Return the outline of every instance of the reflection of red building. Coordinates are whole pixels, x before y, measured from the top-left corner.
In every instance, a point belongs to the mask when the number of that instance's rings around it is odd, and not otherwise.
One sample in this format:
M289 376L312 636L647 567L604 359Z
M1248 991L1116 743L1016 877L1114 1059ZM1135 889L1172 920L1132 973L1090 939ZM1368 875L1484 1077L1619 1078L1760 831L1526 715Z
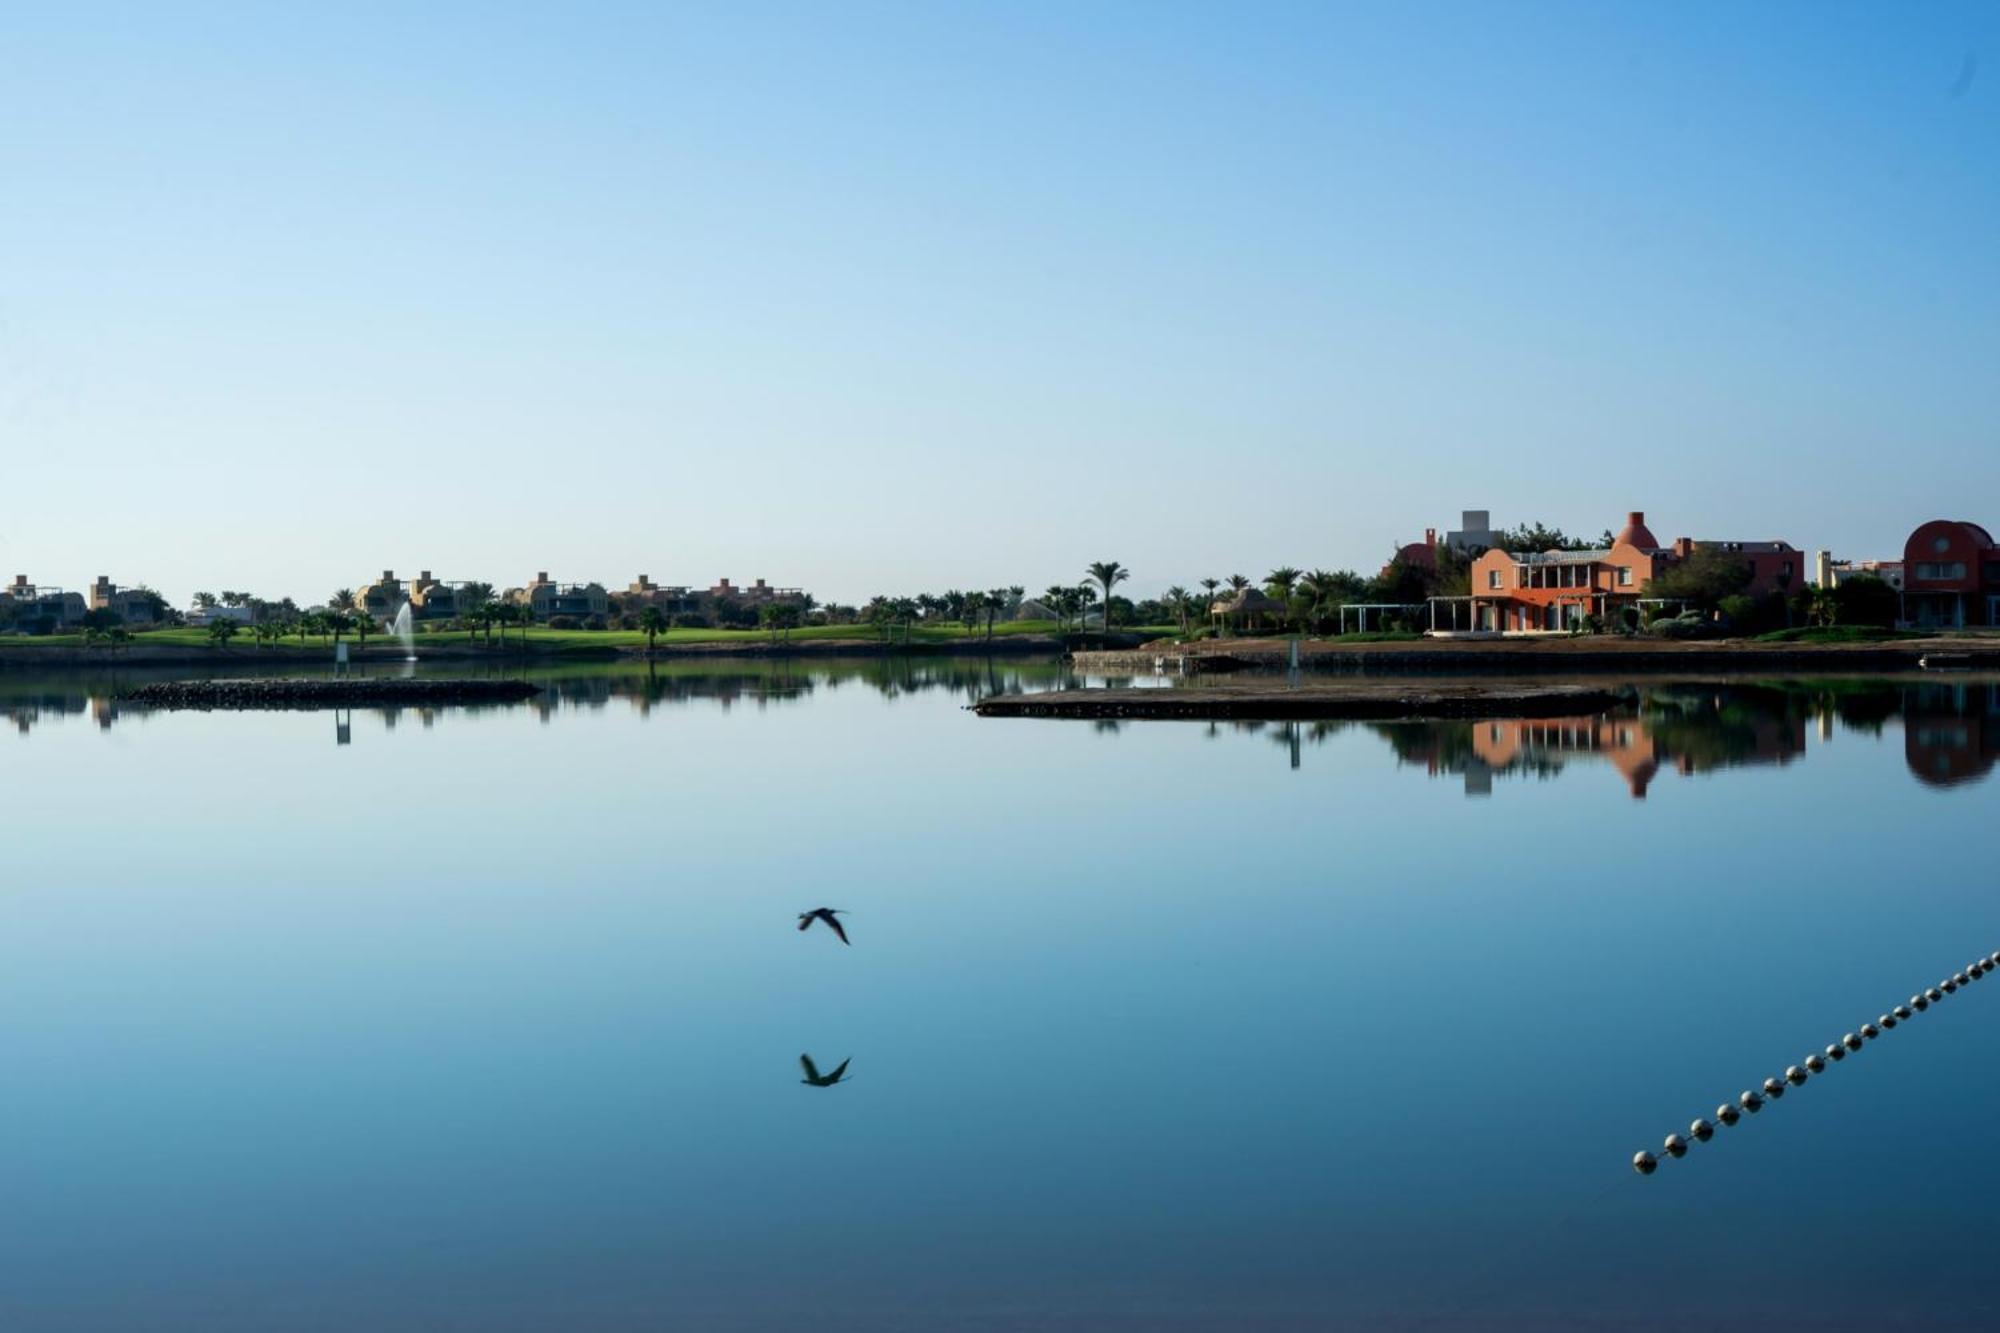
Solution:
M1920 525L1907 539L1904 555L1904 617L1918 627L2000 626L2000 554L1991 535L1980 525L1966 521L1933 520Z
M1931 786L1952 786L1985 777L2000 758L2000 683L1968 683L1960 685L1915 687L1905 694L1903 717L1906 766L1917 780Z
M1805 752L1811 712L1783 693L1670 690L1648 700L1640 710L1553 718L1500 718L1463 722L1386 724L1382 729L1403 759L1422 761L1433 776L1445 773L1463 774L1468 795L1490 794L1494 776L1507 773L1556 774L1572 762L1601 761L1620 776L1633 799L1645 799L1656 776L1666 769L1687 777L1741 765L1787 764Z
M1543 719L1496 719L1473 723L1472 752L1491 769L1504 770L1520 765L1579 757L1603 758L1623 777L1633 798L1642 800L1660 765L1661 751L1642 719L1609 715Z

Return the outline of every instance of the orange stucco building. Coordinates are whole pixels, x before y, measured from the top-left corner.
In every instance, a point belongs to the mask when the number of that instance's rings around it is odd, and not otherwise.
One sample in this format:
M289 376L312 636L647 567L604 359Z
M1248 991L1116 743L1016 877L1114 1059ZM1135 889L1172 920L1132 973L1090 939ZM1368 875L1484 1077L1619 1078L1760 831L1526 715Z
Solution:
M1646 525L1643 512L1633 510L1608 549L1517 553L1492 548L1477 558L1472 566L1469 598L1472 630L1493 633L1561 632L1579 628L1586 616L1594 615L1604 624L1637 607L1655 576L1701 549L1718 549L1739 557L1749 566L1751 578L1745 592L1753 597L1803 586L1804 568L1800 551L1785 540L1753 542L1679 540L1664 548Z
M1567 630L1579 627L1586 614L1606 619L1623 607L1635 605L1648 583L1672 556L1661 549L1640 512L1634 511L1608 550L1518 553L1491 548L1475 560L1471 572L1472 629L1505 633Z

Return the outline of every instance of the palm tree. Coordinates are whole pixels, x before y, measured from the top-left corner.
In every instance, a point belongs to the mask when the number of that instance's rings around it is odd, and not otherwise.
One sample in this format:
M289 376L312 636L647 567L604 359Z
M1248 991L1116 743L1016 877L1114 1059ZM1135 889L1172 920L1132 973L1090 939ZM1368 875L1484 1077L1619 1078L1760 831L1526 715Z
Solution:
M1077 586L1071 593L1077 616L1077 626L1080 633L1086 630L1088 610L1098 601L1097 589L1086 583ZM1106 610L1108 616L1108 604Z
M1111 602L1113 587L1129 578L1129 571L1116 561L1093 562L1088 568L1089 577L1101 585L1103 592L1104 610L1103 629L1107 634L1111 627Z
M224 617L211 622L207 630L209 638L219 649L226 649L229 641L239 632L238 622Z
M342 612L352 612L355 607L355 595L352 589L342 588L336 590L329 599L329 606L332 610Z
M668 627L667 618L657 605L649 605L642 612L639 618L639 626L647 635L647 651L649 656L654 652L657 636Z
M365 650L367 637L371 630L379 628L372 615L362 612L351 616L351 626L357 638L359 650Z
M1284 605L1287 620L1292 619L1291 604L1293 589L1300 577L1302 571L1290 566L1280 566L1266 575L1266 590Z
M1010 604L1010 596L1012 603L1017 604L1023 591L1020 587L988 589L984 595L984 603L983 608L986 626L986 637L989 643L993 636L994 623Z
M1330 571L1317 568L1301 577L1300 587L1309 599L1308 614L1313 626L1317 627L1323 618L1326 603L1332 598L1338 587L1337 576Z
M1165 600L1175 610L1182 635L1185 636L1188 631L1188 614L1190 595L1184 587L1175 584L1165 592Z
M1070 590L1060 585L1050 585L1045 591L1041 599L1044 605L1059 617L1059 631L1066 632L1068 627L1066 616L1067 599Z
M1228 577L1227 582L1233 593L1240 592L1250 586L1250 581L1246 576L1239 574L1233 574Z

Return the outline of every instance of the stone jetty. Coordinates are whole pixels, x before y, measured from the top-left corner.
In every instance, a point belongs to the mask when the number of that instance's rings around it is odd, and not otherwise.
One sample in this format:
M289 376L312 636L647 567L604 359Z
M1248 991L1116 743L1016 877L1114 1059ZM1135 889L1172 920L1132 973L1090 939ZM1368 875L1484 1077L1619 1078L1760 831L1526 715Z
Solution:
M1603 712L1625 700L1619 690L1578 684L1531 685L1506 681L1414 684L1357 679L1319 680L1288 687L1283 681L1141 688L1090 688L990 696L973 706L982 717L1288 720L1327 719L1369 720L1572 716Z
M151 708L213 710L302 709L393 706L437 706L521 701L540 693L540 687L518 679L383 678L343 677L339 678L267 678L203 679L149 683L126 692L122 697L129 704Z

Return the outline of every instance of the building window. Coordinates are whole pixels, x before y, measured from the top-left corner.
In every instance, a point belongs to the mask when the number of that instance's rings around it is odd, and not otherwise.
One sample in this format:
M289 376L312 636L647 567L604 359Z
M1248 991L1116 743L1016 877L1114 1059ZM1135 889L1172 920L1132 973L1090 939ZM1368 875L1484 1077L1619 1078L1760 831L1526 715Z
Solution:
M1916 567L1916 579L1923 581L1944 581L1965 579L1967 568L1965 562L1919 562Z
M1620 566L1618 569L1617 580L1618 587L1630 587L1633 579L1633 570L1628 566Z
M1489 573L1489 588L1496 590L1502 588L1502 575L1500 570L1491 570Z
M1950 550L1950 537L1941 535L1933 539L1931 545L1934 553L1943 554Z

